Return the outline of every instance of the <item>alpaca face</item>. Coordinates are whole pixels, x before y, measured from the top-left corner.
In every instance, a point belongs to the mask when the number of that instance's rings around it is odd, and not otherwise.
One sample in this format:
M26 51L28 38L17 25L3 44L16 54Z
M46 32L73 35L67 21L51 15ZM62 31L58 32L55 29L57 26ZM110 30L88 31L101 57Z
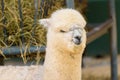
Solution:
M43 26L47 27L48 31L47 35L48 43L47 41L48 46L49 44L53 46L62 51L62 50L67 51L65 50L72 52L74 52L79 51L79 50L84 48L86 43L86 33L84 29L84 28L86 24L86 22L80 13L75 10L69 9L62 9L64 10L59 10L53 13L51 17L47 19L42 19L40 20L40 24L45 25Z
M49 41L50 39L50 43L54 43L51 45L53 45L57 48L62 50L66 50L65 49L71 52L76 52L78 50L79 51L81 47L82 50L85 46L86 42L86 33L84 29L85 28L83 28L77 24L72 24L74 25L64 26L65 27L50 28L48 29L48 33L47 37Z

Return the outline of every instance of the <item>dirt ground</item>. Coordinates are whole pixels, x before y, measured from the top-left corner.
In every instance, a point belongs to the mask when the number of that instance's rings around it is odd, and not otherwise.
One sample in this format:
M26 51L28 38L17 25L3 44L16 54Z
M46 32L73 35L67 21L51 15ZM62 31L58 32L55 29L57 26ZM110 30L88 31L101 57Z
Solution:
M97 59L95 58L84 58L85 69L84 67L82 71L83 72L83 76L82 74L83 77L83 80L112 80L110 79L111 77L111 72L110 61L110 57L107 56L107 57ZM117 59L118 63L118 80L120 80L120 56L119 54Z
M5 60L5 64L4 66L0 66L0 80L42 80L43 66L38 65L34 65L35 63L36 62L32 61L29 62L25 65L20 59L16 58L12 59L9 59ZM83 59L85 67L82 70L82 80L110 80L110 59L109 57L99 58L99 59L88 57L86 57ZM119 79L117 80L120 80L120 54L118 57L118 73Z

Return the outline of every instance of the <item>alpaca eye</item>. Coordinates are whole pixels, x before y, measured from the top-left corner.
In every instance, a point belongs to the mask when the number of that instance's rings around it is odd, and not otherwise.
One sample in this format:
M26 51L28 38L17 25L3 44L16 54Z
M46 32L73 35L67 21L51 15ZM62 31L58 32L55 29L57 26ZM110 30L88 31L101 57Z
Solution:
M65 33L67 31L61 30L60 31L61 33Z

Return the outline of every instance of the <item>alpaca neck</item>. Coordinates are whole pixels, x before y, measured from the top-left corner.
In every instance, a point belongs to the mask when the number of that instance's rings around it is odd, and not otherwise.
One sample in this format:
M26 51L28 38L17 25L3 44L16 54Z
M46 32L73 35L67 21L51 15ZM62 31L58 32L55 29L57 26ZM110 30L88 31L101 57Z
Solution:
M45 59L45 61L44 68L45 66L44 73L44 80L81 80L81 60L82 54L75 54L73 55L70 53L61 52L50 47L47 47L46 51L47 51Z

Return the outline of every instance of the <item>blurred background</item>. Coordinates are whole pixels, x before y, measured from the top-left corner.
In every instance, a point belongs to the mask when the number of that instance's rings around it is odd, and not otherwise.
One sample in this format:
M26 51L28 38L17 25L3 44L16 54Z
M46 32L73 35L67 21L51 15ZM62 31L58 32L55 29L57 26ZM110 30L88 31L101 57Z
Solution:
M118 76L118 80L120 79L120 54L119 56L120 50L120 35L119 37L120 31L119 33L120 27L120 15L119 17L120 12L119 7L120 9L120 2L119 0L9 0L1 0L0 3L0 31L1 29L0 36L0 64L6 66L11 65L16 66L16 65L20 66L29 65L27 66L38 64L43 64L44 60L45 51L46 39L46 30L42 28L43 27L37 23L40 18L44 18L49 17L52 12L59 9L64 8L74 8L83 14L88 24L86 25L86 29L88 38L87 45L85 52L83 56L83 80L117 80L116 76L117 78ZM116 2L115 3L114 5L110 5L112 1ZM113 71L113 74L110 72Z

